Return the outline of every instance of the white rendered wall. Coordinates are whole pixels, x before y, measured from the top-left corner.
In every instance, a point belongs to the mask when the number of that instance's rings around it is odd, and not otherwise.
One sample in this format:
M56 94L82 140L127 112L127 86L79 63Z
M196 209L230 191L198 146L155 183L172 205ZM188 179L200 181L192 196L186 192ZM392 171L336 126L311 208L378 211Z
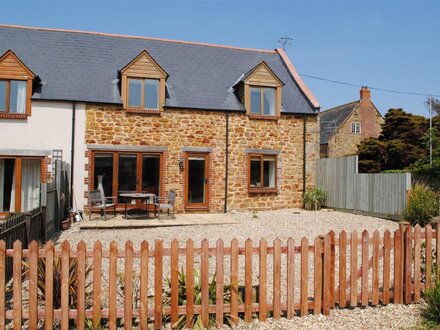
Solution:
M40 150L48 150L59 149L63 150L63 160L71 165L72 111L72 102L50 101L38 101L32 100L32 114L25 120L0 119L0 149L17 149ZM75 152L73 194L73 209L84 209L85 202L84 193L86 186L84 183L85 169L85 153L86 149L85 142L85 103L76 103L75 146Z

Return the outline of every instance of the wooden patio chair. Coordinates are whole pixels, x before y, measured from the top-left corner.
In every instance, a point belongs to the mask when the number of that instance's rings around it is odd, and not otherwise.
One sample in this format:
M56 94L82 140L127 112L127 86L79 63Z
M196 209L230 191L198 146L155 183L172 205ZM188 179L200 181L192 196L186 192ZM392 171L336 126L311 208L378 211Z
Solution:
M93 191L89 191L88 197L89 205L89 220L91 221L92 210L95 209L100 210L101 214L101 216L104 215L104 219L106 222L107 218L107 209L113 209L114 217L116 217L116 197L106 197L102 195L100 190L91 190Z
M166 211L168 215L172 214L172 217L175 218L175 205L176 193L174 190L170 190L168 197L155 197L154 200L155 212L156 210L159 220L161 211Z

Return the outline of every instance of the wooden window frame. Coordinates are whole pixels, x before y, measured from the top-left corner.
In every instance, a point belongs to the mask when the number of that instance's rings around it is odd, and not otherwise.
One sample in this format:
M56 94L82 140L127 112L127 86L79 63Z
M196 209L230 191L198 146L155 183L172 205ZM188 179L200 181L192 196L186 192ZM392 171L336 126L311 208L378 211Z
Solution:
M95 160L96 154L105 154L113 156L112 191L112 196L118 198L119 197L118 190L119 177L118 173L119 163L119 154L128 155L136 155L136 191L142 191L142 155L150 155L159 156L159 192L157 196L161 196L162 195L164 171L163 160L163 152L147 152L125 151L108 151L92 150L91 163L91 177L90 184L91 190L98 189L95 186ZM117 203L117 207L121 209L126 205L123 203ZM110 195L105 197L111 197Z
M150 113L156 113L160 111L160 107L161 83L160 79L156 78L152 78L136 77L127 76L127 86L126 90L127 110L130 111L136 112L138 111ZM157 99L157 107L156 109L152 108L147 108L144 106L145 86L145 81L148 80L154 80L158 82ZM135 107L137 106L130 106L129 104L130 82L131 78L133 80L140 80L141 82L141 106Z
M351 125L351 133L358 135L362 134L361 133L361 123L359 122L352 122ZM359 132L357 132L357 128L359 128Z
M184 194L185 194L184 199L185 210L209 210L210 196L210 189L211 185L210 178L210 153L196 152L185 152L184 183L185 181ZM189 158L193 156L205 157L205 176L207 180L205 190L205 203L201 204L191 203L191 205L188 201L188 189L189 185L188 178L188 168Z
M164 111L166 79L168 78L168 75L162 67L150 56L146 50L144 50L121 70L121 96L123 107L127 113L152 114L160 115ZM144 79L153 79L159 81L158 100L158 109L148 109L141 107L129 107L128 100L129 79L139 79L143 80L142 86L144 86ZM143 59L147 59L154 68L153 72L147 68L137 67L137 63ZM144 88L142 87L141 105L143 105L143 98Z
M6 99L6 111L0 111L0 118L5 119L25 119L31 115L31 109L32 105L31 101L33 82L35 75L13 52L10 49L0 56L0 80L7 81ZM9 101L10 93L10 81L26 81L26 108L25 113L9 113L10 99ZM7 58L12 58L12 63L10 59L9 62L2 62ZM10 69L14 67L15 65L15 69Z
M0 81L6 82L5 112L0 110L0 118L13 119L25 119L31 115L31 106L32 84L32 80L14 79L10 79L2 78L0 74ZM10 113L10 87L11 81L22 81L26 82L26 100L25 113Z
M21 212L21 202L22 168L22 160L30 159L33 160L41 160L40 169L40 184L43 183L44 178L44 168L45 164L44 162L44 158L40 157L24 156L16 156L0 155L0 159L14 159L15 161L14 171L15 177L15 211L12 212ZM0 211L0 216L3 216L9 213L9 212Z
M278 102L277 97L278 89L277 87L269 86L253 85L249 85L249 89L250 93L252 88L260 89L260 113L258 113L252 112L252 97L250 97L249 105L250 113L251 116L266 117L277 117L278 115ZM274 98L275 114L271 115L264 114L264 89L265 89L268 88L274 89Z
M262 154L254 153L252 154L248 154L247 162L248 170L248 189L249 193L278 193L278 185L277 181L278 175L278 159L277 155L267 154ZM256 157L260 158L260 172L261 177L260 179L262 184L264 184L264 157L273 157L275 160L275 187L251 187L251 159Z

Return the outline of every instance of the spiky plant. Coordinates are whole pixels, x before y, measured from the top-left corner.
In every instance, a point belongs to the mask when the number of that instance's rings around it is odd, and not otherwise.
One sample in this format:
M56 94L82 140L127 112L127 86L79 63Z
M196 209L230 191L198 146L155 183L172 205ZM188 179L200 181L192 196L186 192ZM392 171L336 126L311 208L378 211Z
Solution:
M172 325L173 328L180 330L191 326L192 325L194 329L205 329L202 322L201 315L197 314L192 317L193 318L188 321L186 315L182 315L177 322ZM178 275L178 305L187 305L186 293L187 278L182 267L182 269ZM202 296L201 291L202 286L201 283L201 276L196 270L194 273L194 305L201 305ZM216 277L215 273L209 282L208 290L209 292L209 305L216 305ZM163 304L169 306L171 303L171 280L169 277L165 279L165 286L163 294ZM238 283L235 283L224 286L223 299L223 304L230 304L231 300L231 294L232 286ZM216 324L215 314L209 314L208 323L207 327L214 327ZM224 323L230 326L232 325L232 320L229 313L224 313ZM239 292L238 295L239 303L242 303L242 298ZM165 321L169 321L169 317L167 317Z
M77 292L78 278L77 259L75 258L70 258L69 263L69 308L76 308L77 302ZM53 308L57 309L61 308L61 258L55 258L53 265ZM45 285L46 277L46 259L41 257L38 261L38 267L37 284L39 298L44 302L46 295L46 289ZM24 270L22 274L23 278L27 278L29 274L29 264L23 261L23 266ZM92 269L92 265L87 265L85 272L86 279ZM88 294L87 289L90 286L91 282L86 284L86 294Z

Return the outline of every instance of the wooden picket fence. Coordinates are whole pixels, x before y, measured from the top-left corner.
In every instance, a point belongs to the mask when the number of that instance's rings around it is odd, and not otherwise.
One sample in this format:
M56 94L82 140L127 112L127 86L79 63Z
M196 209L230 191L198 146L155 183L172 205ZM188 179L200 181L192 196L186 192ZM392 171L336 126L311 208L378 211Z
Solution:
M144 329L152 326L160 330L165 322L175 323L184 315L190 321L197 314L205 325L215 317L215 325L222 326L226 313L234 323L241 317L248 323L255 317L263 321L268 317L272 318L303 316L310 313L327 315L336 305L340 308L395 303L419 302L424 289L433 285L435 274L439 274L440 233L429 226L422 229L418 226L397 229L393 234L386 230L381 236L377 230L371 235L367 232L347 234L344 230L336 236L333 231L310 242L304 237L297 245L291 237L284 243L276 238L270 246L264 238L255 244L249 238L242 247L236 238L226 247L221 239L212 247L206 239L202 241L200 247L196 247L191 239L183 247L174 239L168 248L160 241L155 241L154 246L145 241L141 243L140 250L135 250L132 242L127 241L122 251L114 241L106 251L98 240L90 250L82 240L73 250L67 240L57 248L49 241L44 247L32 242L26 250L18 240L14 244L13 249L6 249L4 241L0 241L0 330L11 322L14 329L21 329L23 324L34 330L43 324L46 329L52 329L56 322L64 330L72 326L83 330L86 322L92 322L94 327L104 326L114 330L123 319L124 328L130 329L134 326ZM5 265L8 258L13 259L13 279L10 290L5 283ZM75 288L70 281L72 260L75 260L76 277ZM53 293L59 286L61 306L55 306ZM186 274L185 288L179 288L180 269ZM170 302L164 302L163 295L168 284L170 291ZM118 269L123 269L122 286L118 276ZM210 279L215 278L215 293L210 286ZM225 290L230 296L230 302L224 302ZM199 283L201 300L195 298ZM45 296L41 296L40 286L44 286ZM72 289L77 297L72 304ZM22 276L24 269L28 270L27 277ZM139 268L139 277L133 276L136 272ZM41 267L42 259L46 264Z

